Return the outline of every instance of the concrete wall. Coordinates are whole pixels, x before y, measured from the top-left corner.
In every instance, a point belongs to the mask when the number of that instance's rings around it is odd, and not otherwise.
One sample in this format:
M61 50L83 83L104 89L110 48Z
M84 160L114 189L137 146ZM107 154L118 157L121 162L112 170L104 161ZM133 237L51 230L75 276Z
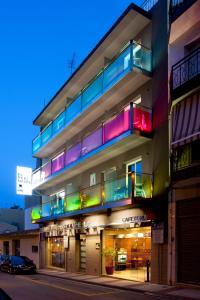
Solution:
M1 208L0 211L0 222L3 222L8 223L12 225L17 226L18 230L24 230L24 210L20 208L19 209Z
M24 210L25 224L25 230L27 230L38 229L39 227L39 225L37 224L32 224L31 219L31 214L32 208L30 207L31 208L27 208Z
M100 243L100 235L94 236L89 236L89 234L86 238L86 272L89 274L93 275L97 275L97 276L101 274L101 249L96 249L96 243Z
M20 240L20 255L25 256L33 260L37 267L38 269L39 267L39 234L38 236L30 237L18 237L16 236L12 238L13 237L1 238L0 241L0 249L3 254L3 245L4 241L9 241L9 255L15 255L13 245L13 241L16 240ZM38 252L32 252L32 246L38 246Z
M29 257L29 258L33 260L37 267L38 269L39 267L39 237L34 237L32 238L21 238L20 241L20 255ZM36 253L32 252L32 246L38 246L38 252Z
M67 249L66 256L66 268L68 272L75 272L79 270L77 270L76 261L76 246L75 248L76 242L75 237L70 237L69 240L69 249Z

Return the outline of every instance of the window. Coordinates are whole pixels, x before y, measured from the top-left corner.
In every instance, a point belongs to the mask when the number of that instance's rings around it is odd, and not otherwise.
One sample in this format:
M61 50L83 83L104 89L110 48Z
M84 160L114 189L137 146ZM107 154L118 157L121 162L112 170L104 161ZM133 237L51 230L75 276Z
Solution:
M32 253L38 253L38 246L34 245L32 247Z
M146 197L144 194L144 192L142 184L142 160L143 159L139 158L137 159L136 159L127 163L126 166L126 185L127 185L129 190L129 194L131 194L132 184L132 179L131 174L134 173L134 196L139 197Z
M96 185L96 173L92 173L91 175L90 173L90 186Z

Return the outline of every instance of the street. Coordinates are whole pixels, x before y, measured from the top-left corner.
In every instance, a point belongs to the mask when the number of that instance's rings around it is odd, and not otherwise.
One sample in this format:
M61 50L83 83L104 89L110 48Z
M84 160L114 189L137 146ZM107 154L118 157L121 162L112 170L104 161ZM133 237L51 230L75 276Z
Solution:
M113 299L117 300L134 299L139 300L143 300L150 299L148 300L171 299L162 295L152 295L148 293L140 293L111 288L90 284L76 282L69 280L46 276L47 275L34 274L36 275L12 275L5 273L0 273L0 287L14 300L21 300L25 299L32 300L46 299L51 300L68 300L66 299L75 300L81 299L83 300L88 299L109 300ZM176 299L182 299L177 297Z

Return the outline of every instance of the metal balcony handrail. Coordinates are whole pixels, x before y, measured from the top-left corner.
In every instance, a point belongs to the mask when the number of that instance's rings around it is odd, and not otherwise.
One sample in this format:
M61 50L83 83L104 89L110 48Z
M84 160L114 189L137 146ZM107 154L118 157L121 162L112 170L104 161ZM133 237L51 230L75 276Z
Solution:
M153 8L153 6L159 1L157 0L145 0L142 4L141 6L144 10L149 11Z
M183 61L184 63L188 61L191 57L195 56L200 50L200 47L198 47L198 48L192 51L192 52L185 56L180 60L172 66L172 70L177 69L175 68L182 64Z

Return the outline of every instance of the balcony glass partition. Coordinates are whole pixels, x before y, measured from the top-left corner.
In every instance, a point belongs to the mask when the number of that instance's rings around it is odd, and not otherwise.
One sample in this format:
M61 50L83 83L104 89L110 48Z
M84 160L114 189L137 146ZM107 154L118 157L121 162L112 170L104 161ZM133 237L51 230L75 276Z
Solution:
M42 131L41 136L41 142L43 146L47 141L49 141L52 136L52 123Z
M133 111L133 128L136 130L138 130L145 133L151 133L152 131L152 118L150 110L149 110L145 108L139 107L141 106L136 106Z
M131 69L130 58L130 52L131 48L129 45L128 49L121 53L119 57L106 68L103 75L103 88L104 90L110 88L108 87L112 86L126 74Z
M42 206L42 210L41 208L42 214L43 219L44 217L48 217L51 216L51 205L48 201L47 203L43 203Z
M83 139L82 144L81 154L84 155L97 148L101 146L102 144L102 127L101 127L85 138Z
M79 192L77 192L66 196L65 201L65 212L78 210L81 209L81 201Z
M51 162L50 162L46 163L46 164L42 166L41 171L41 180L43 181L51 175Z
M75 161L79 159L81 154L81 143L79 143L75 145L66 151L66 155L65 160L66 165L68 165Z
M49 177L59 171L82 158L94 150L99 148L103 145L127 132L132 129L134 133L134 130L142 132L143 134L150 135L152 131L151 111L148 109L137 105L137 106L131 109L130 105L123 109L120 113L101 125L101 126L89 135L85 137L79 142L61 153L33 173L33 185L34 187L45 181ZM130 123L133 118L133 124Z
M52 170L52 174L56 173L57 172L63 168L64 166L65 156L65 152L63 152L60 154L54 158L53 157L51 166Z
M79 210L97 206L101 207L105 204L111 203L119 201L123 201L127 199L131 199L138 198L148 199L152 198L152 176L148 174L144 174L140 172L136 173L129 173L125 175L109 180L103 182L83 189L75 192L64 197L64 192L56 194L57 195L50 196L50 201L42 204L41 208L37 207L32 210L32 221L37 220L41 218L50 217L54 217L66 213L74 212Z
M42 217L41 214L41 207L39 206L35 207L32 209L31 215L32 221L34 221L38 220Z
M103 128L103 143L105 143L114 138L127 131L130 127L130 107L125 108L120 114L116 116L108 122L104 123Z
M101 187L100 185L96 185L85 189L81 191L81 200L82 208L85 208L93 206L100 205L101 201Z
M66 112L64 111L54 120L53 125L53 134L57 133L64 125L65 123L65 118Z
M122 199L126 199L131 197L131 193L128 191L131 191L131 186L129 190L128 187L128 185L126 183L126 177L121 178L107 181L104 184L104 199L105 203L108 202L118 201ZM131 182L130 183L131 185Z
M126 47L116 58L112 60L112 62L102 70L100 72L75 98L61 114L46 128L43 131L38 137L34 139L32 147L33 153L37 153L41 147L45 144L56 134L62 129L68 125L85 109L94 102L104 93L113 86L120 80L129 72L133 69L136 68L146 71L151 72L151 51L139 44L135 42L133 42Z
M83 91L82 96L82 105L83 109L84 109L92 103L96 98L97 97L102 94L102 82L103 74L101 73L87 88Z
M33 153L35 153L40 149L41 145L41 135L38 135L33 141L32 145L32 149Z
M66 112L66 124L67 124L73 121L77 115L81 112L82 108L81 99L81 95L80 95L67 107Z

